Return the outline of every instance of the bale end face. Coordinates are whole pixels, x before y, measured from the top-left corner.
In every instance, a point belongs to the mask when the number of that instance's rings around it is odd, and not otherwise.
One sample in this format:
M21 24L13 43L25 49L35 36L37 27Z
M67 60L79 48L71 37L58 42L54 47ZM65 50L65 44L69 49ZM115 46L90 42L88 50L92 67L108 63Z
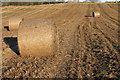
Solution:
M12 30L18 30L20 22L24 20L24 18L19 17L15 16L14 17L10 17L9 20L9 28L10 32Z
M95 11L97 12L92 12L93 17L100 17L100 12L99 12Z
M21 22L18 32L18 45L20 53L20 55L30 55L39 57L43 56L47 56L52 55L57 51L56 44L56 30L54 25L52 21L50 20L41 20L37 19L39 20L30 20Z

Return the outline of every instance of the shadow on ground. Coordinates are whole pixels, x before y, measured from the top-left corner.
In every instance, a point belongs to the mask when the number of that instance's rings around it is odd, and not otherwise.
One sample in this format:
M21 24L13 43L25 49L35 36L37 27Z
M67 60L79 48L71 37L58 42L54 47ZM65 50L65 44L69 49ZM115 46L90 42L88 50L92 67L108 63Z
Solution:
M9 26L4 26L4 30L5 28L7 31L11 31L9 29Z
M9 45L10 48L18 55L20 55L18 48L17 37L6 37L5 36L4 41L7 45Z

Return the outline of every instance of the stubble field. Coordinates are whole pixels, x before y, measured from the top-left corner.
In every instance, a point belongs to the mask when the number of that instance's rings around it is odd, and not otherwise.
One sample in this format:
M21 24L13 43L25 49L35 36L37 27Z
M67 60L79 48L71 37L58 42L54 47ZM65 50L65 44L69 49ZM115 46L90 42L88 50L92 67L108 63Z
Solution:
M61 4L55 4L32 6L9 6L2 7L2 13L3 27L8 25L8 21L11 16L17 16L24 17L25 20L40 19L53 19L57 28L58 53L55 53L55 55L40 58L31 56L19 56L16 54L17 50L17 31L7 31L7 30L3 28L3 54L2 52L3 60L3 65L2 69L3 73L2 73L4 78L85 78L83 79L88 78L94 79L101 78L115 78L120 79L120 66L119 62L120 60L119 48L120 48L118 39L119 37L120 30L118 29L120 20L118 18L120 12L118 8L119 4L115 3L107 4L103 3L99 4L81 3L65 3ZM98 19L98 17L92 18L94 17L88 17L92 12L93 11L99 11L101 15Z

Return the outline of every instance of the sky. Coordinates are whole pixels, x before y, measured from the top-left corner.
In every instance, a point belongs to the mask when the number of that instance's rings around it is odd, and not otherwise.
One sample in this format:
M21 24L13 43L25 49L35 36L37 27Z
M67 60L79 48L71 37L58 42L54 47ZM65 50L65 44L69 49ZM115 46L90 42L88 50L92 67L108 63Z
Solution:
M120 1L120 0L101 0L102 2L109 1Z
M100 0L100 2L104 2L109 1L111 2L114 1L112 2L116 1L120 1L120 0ZM84 0L78 0L81 2L86 1ZM69 0L65 0L67 1Z
M0 1L5 2L17 2L15 1L19 2L23 1L27 2L25 1L30 2L32 2L36 1L34 2L39 1L37 2L42 1L44 0L0 0ZM108 1L109 2L116 1L120 1L120 0L99 0L100 2L104 2ZM80 2L82 2L87 0L76 0ZM45 0L48 1L53 1L51 0ZM59 1L61 0L57 0L55 1ZM64 0L67 1L69 0ZM74 0L72 0L72 1L73 1Z

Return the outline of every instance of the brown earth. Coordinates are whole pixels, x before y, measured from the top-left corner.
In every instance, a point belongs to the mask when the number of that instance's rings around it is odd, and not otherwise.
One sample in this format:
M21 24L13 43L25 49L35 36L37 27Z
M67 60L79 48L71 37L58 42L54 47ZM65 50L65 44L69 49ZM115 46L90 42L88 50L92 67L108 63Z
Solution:
M3 7L3 26L7 26L9 17L14 16L20 16L25 18L25 20L36 19L53 19L57 28L57 32L58 38L57 37L59 51L55 55L47 57L41 57L41 58L30 56L26 56L22 57L17 55L18 51L17 42L17 31L7 31L7 30L3 28L3 54L2 52L3 60L3 65L2 69L3 73L2 73L4 78L82 78L86 79L87 78L93 79L104 78L102 79L109 78L115 78L120 79L120 67L119 60L120 62L119 48L120 48L118 40L119 35L118 35L120 32L118 28L120 24L119 23L118 14L120 13L118 10L118 5L117 3L113 4L92 4L72 3L66 3L62 4L47 5L33 6L22 6L14 7L16 6ZM100 11L101 15L99 18L88 17L92 12L93 11Z

